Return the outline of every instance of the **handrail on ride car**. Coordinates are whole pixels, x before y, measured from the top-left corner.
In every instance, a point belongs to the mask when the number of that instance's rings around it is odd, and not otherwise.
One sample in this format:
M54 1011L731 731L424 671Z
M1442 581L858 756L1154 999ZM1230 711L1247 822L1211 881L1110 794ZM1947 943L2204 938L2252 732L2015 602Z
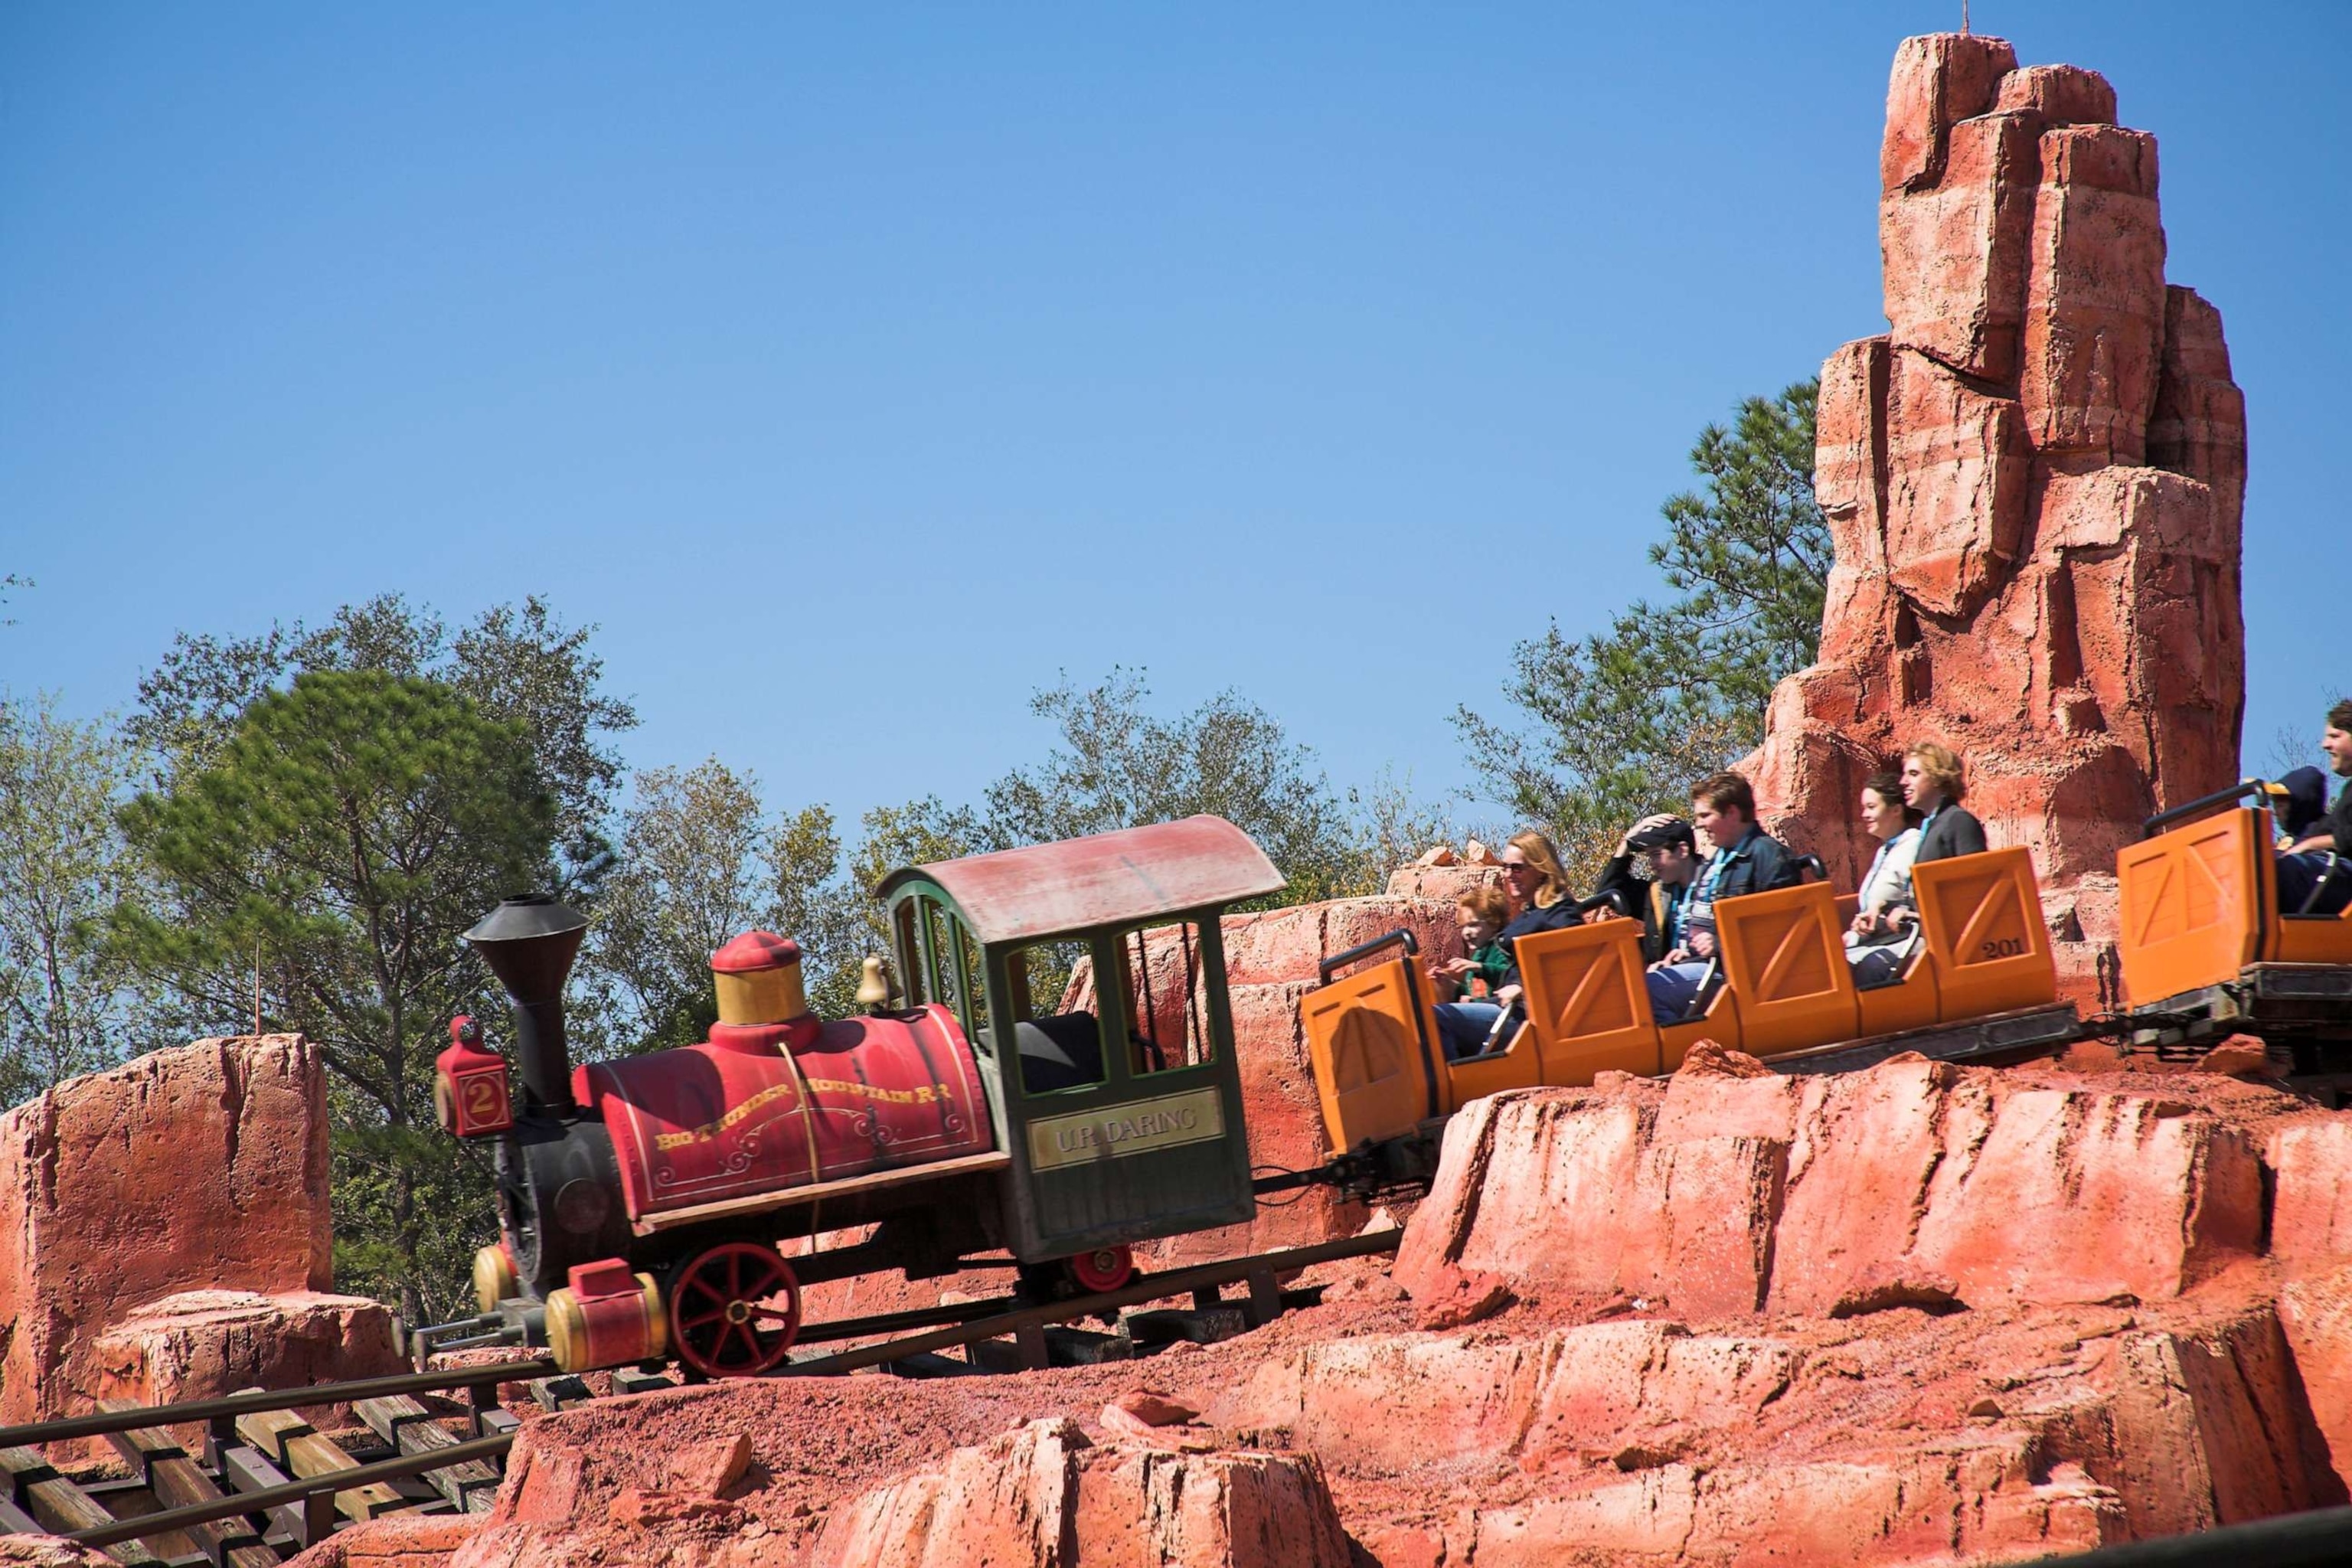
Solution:
M2153 837L2171 826L2235 802L2251 794L2269 796L2276 788L2269 781L2257 777L2248 777L2231 786L2159 813L2144 821L2143 837Z
M1417 939L1410 929L1402 928L1322 960L1318 965L1318 984L1330 984L1334 972L1391 945L1401 944L1408 957L1419 955Z

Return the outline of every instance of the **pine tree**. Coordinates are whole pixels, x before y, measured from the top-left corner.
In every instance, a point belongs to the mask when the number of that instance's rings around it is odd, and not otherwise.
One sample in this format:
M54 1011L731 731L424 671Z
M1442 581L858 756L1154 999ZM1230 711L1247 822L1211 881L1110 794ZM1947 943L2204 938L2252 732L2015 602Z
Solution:
M1474 767L1518 816L1549 827L1574 868L1591 876L1629 824L1655 810L1687 811L1690 783L1733 762L1759 742L1769 693L1780 679L1814 658L1832 548L1812 489L1817 379L1741 403L1734 427L1706 426L1690 454L1703 488L1669 498L1662 509L1669 531L1647 553L1682 598L1660 605L1637 600L1602 633L1571 638L1556 625L1515 649L1515 676L1505 690L1523 717L1517 725L1493 721L1464 707L1455 717Z
M467 1243L487 1229L488 1184L477 1160L432 1127L431 1066L449 1015L494 1005L485 973L457 939L466 927L548 865L558 816L520 723L495 719L449 686L417 677L352 670L308 672L255 700L203 761L123 808L123 830L154 867L156 893L119 904L110 923L119 952L213 1016L248 1016L257 1005L263 1028L299 1030L319 1045L333 1077L338 1270L345 1286L390 1295L412 1322L453 1306Z

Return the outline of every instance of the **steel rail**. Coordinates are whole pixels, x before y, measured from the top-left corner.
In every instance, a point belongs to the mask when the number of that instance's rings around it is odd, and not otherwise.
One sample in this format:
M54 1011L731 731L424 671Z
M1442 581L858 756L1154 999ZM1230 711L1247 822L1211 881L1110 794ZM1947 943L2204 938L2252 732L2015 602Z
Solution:
M407 1478L477 1459L485 1459L504 1454L515 1439L510 1433L468 1440L451 1447L405 1456L248 1492L240 1492L212 1501L132 1517L68 1534L63 1538L87 1546L99 1547L304 1501L314 1495L354 1489L374 1483Z
M2352 1507L2337 1507L2275 1516L2192 1533L2118 1544L2082 1553L2042 1558L2040 1563L2085 1568L2238 1568L2257 1563L2267 1568L2318 1568L2352 1560Z
M100 1413L0 1429L0 1447L26 1446L156 1426L204 1422L255 1413L310 1405L349 1404L360 1399L465 1388L547 1375L559 1371L551 1357L541 1356L480 1366L386 1375L374 1378L271 1390L258 1390L211 1399Z
M1007 1296L877 1314L862 1318L835 1320L804 1326L795 1337L794 1345L820 1343L886 1335L907 1330L957 1323L1008 1310L1020 1305L1020 1298Z
M1402 1229L1390 1229L1310 1246L1284 1249L1156 1274L1118 1290L1033 1307L841 1352L777 1370L790 1375L831 1375L1090 1314L1238 1281L1262 1270L1278 1273L1323 1262L1393 1251L1401 1242Z

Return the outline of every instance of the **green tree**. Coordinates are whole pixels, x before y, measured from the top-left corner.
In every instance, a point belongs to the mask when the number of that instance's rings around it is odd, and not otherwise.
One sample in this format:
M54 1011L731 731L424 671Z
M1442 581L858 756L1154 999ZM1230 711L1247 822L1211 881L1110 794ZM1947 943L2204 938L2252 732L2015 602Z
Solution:
M1688 809L1684 791L1696 777L1727 764L1759 742L1769 693L1779 680L1814 658L1832 548L1812 490L1817 379L1742 403L1733 427L1706 426L1690 454L1702 487L1670 498L1662 509L1669 529L1648 554L1680 597L1658 605L1638 600L1602 633L1573 638L1553 623L1543 636L1518 645L1507 693L1520 716L1513 724L1491 721L1465 707L1455 717L1473 766L1517 816L1547 826L1574 866L1590 875L1628 824L1651 811Z
M691 769L656 768L636 775L634 802L624 815L616 866L602 889L587 956L593 983L613 994L604 1016L615 1047L632 1052L704 1039L717 1015L709 960L719 946L747 929L766 929L793 936L803 950L803 976L819 1012L833 1016L847 1011L855 990L841 994L836 977L854 942L850 893L841 876L842 847L827 808L814 805L791 817L772 817L762 805L755 776L735 772L713 757Z
M591 899L613 856L605 831L624 768L604 739L636 726L633 706L602 690L603 662L588 645L593 626L565 627L542 598L493 607L454 633L438 615L395 594L341 607L324 627L274 626L257 636L226 637L184 633L140 687L141 704L127 726L131 739L152 754L157 785L211 761L253 700L301 671L367 671L441 680L473 700L486 717L517 723L556 809L555 854L535 881L577 901Z
M106 913L131 886L134 867L115 822L115 810L135 774L129 747L104 722L78 723L59 714L53 698L0 700L0 1104L13 1105L68 1077L114 1065L136 1034L141 1010L127 1005L131 979L103 941Z
M121 812L122 828L154 868L154 890L120 904L111 921L118 952L215 1017L245 1017L257 991L264 1026L301 1031L320 1046L333 1077L339 1270L347 1285L391 1296L412 1322L454 1305L465 1275L466 1240L486 1227L488 1187L478 1159L433 1129L431 1064L446 1017L490 1004L488 977L457 939L467 925L546 865L561 813L534 763L527 730L438 681L376 670L310 670L254 699L227 733Z
M988 848L1039 843L1207 813L1222 816L1251 836L1290 880L1277 902L1301 902L1364 891L1370 857L1364 825L1331 787L1308 748L1293 742L1280 721L1233 691L1221 692L1172 721L1146 713L1143 674L1115 668L1105 680L1082 691L1067 681L1033 696L1031 712L1054 723L1060 742L1034 766L1012 770L989 786L978 837Z

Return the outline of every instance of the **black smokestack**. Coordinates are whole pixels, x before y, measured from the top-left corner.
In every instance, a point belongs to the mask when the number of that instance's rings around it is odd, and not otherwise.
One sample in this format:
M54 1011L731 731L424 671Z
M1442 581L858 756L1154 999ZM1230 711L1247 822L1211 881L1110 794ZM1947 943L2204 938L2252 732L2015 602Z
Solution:
M505 987L516 1017L518 1055L525 1092L525 1110L534 1101L550 1115L570 1115L574 1109L562 1001L563 987L585 933L587 918L545 893L509 897L465 935Z

